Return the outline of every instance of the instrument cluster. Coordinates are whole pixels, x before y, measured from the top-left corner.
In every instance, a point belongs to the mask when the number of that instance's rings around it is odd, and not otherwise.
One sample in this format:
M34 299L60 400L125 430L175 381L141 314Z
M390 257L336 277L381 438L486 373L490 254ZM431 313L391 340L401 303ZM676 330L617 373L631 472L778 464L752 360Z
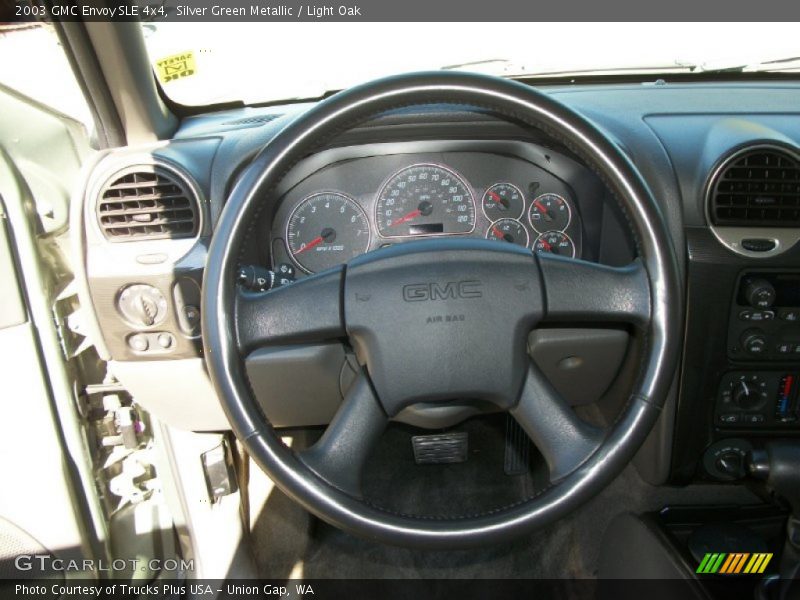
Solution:
M274 223L271 237L273 265L290 263L303 273L315 273L345 262L371 250L416 239L450 236L482 237L502 243L518 244L537 252L547 252L572 257L580 256L581 231L576 202L568 185L545 170L524 160L500 155L476 153L453 153L446 156L392 156L372 157L332 166L310 177L284 197ZM381 177L380 166L387 170Z

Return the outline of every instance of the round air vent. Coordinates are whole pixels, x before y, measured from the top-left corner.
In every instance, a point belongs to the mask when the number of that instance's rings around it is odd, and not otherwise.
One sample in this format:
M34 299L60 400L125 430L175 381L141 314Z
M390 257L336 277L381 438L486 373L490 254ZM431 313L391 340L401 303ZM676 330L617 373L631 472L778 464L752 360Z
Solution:
M200 213L197 196L188 183L172 170L156 165L136 165L113 174L101 187L96 207L99 226L106 239L114 242L163 239L174 239L194 237L199 233Z
M800 238L800 155L789 149L774 145L759 144L744 148L725 158L709 177L706 195L706 211L710 228L719 241L735 252L750 257L770 257L785 251L795 245Z
M800 227L800 162L788 152L772 148L753 148L736 154L730 158L717 170L711 183L710 202L710 215L714 225L768 227Z

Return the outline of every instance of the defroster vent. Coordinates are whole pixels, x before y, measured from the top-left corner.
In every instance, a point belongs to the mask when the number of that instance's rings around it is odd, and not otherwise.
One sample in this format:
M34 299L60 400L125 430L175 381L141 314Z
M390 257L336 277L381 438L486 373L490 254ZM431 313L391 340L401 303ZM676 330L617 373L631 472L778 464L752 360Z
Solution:
M100 228L107 239L113 241L124 241L185 238L197 236L200 222L198 199L187 183L175 173L158 166L142 166L128 169L111 177L101 189L96 211Z
M713 224L720 226L758 227L800 227L800 162L791 154L780 149L759 147L743 151L734 155L717 170L710 186L710 204L709 211Z

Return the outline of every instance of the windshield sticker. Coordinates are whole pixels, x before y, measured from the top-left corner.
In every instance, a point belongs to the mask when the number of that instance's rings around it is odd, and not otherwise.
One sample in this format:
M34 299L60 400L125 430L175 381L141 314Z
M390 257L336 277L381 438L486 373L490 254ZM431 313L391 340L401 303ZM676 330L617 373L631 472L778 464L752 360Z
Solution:
M170 56L157 60L155 64L158 76L162 83L167 83L196 74L196 62L192 51Z

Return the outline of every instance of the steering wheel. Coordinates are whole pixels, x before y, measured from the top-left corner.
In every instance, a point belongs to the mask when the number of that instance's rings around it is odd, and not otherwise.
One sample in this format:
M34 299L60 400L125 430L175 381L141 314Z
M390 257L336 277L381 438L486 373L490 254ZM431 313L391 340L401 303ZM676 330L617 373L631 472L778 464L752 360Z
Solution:
M204 280L203 342L208 369L233 431L255 461L283 491L315 515L340 528L386 543L434 548L453 548L500 541L549 524L593 497L627 465L656 422L675 371L679 347L682 304L676 259L664 220L646 184L621 149L578 113L547 96L517 82L473 74L432 72L386 78L341 92L317 104L280 131L247 166L227 199L210 246ZM636 241L637 259L619 268L533 252L515 245L482 240L449 239L411 242L368 253L342 265L265 293L247 292L235 284L240 250L261 210L274 210L277 183L295 164L335 136L388 110L434 103L468 105L538 129L565 145L595 171L615 196ZM361 495L361 470L389 420L406 407L419 402L445 404L466 399L489 402L514 416L547 461L551 483L532 498L487 512L448 519L433 519L394 513L367 502ZM285 445L255 402L244 368L244 357L260 347L325 341L350 341L362 368L321 438L310 448L296 452ZM628 323L643 339L639 372L626 405L612 425L602 428L584 423L558 394L525 352L529 332L544 321L563 323ZM446 330L434 329L426 322L431 313L459 315Z

